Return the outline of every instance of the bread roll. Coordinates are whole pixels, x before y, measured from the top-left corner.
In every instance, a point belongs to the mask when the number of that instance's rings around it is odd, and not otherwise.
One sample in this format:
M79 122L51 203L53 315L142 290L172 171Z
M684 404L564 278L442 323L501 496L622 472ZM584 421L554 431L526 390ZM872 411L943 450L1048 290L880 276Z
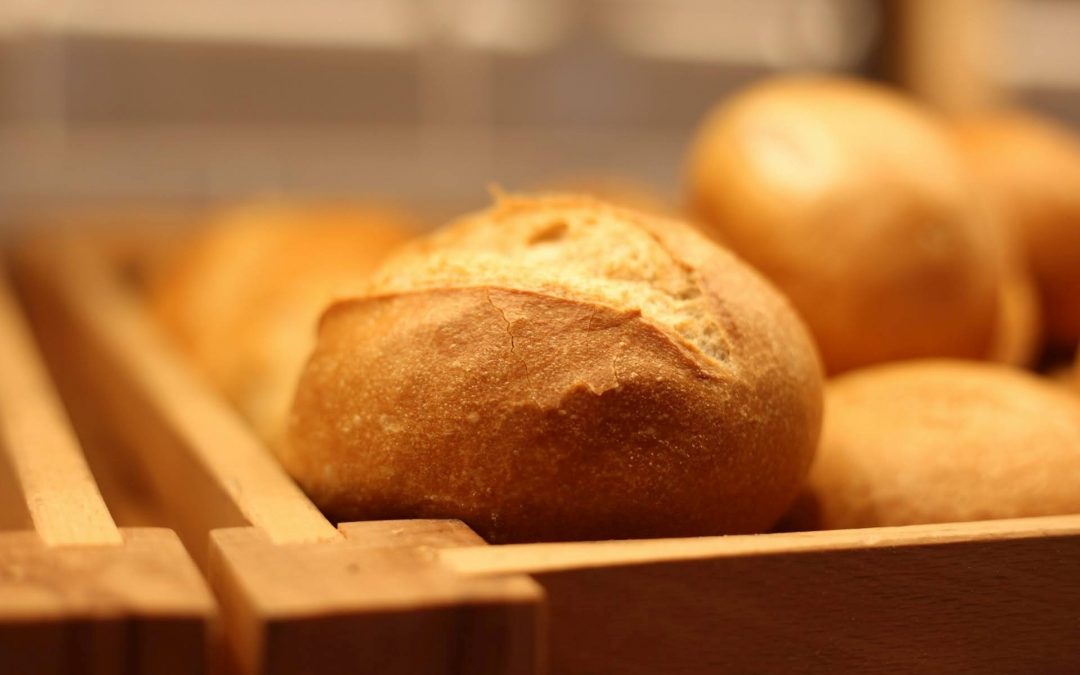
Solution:
M1044 312L1046 338L1057 347L1072 347L1080 340L1080 141L1065 128L1027 114L1004 112L963 119L956 123L955 131L972 166L989 194L996 198L999 209L1009 226L1016 230L1025 244L1029 263L1040 293Z
M842 376L827 385L826 413L821 442L806 491L787 520L797 529L870 527L1080 513L1080 397L1035 376L1003 366L955 361L921 361L880 366Z
M159 318L206 376L238 407L262 438L272 445L282 442L284 423L303 362L314 348L317 317L332 300L356 293L386 254L407 239L414 223L400 211L379 207L261 203L232 209L220 215L201 231L152 288L152 303Z
M493 208L461 219L386 263L368 295L336 304L322 317L317 350L303 373L293 410L284 464L323 510L335 519L460 518L492 542L650 537L765 531L786 508L805 476L819 431L821 382L816 354L805 328L779 294L747 267L682 224L614 207L583 196L502 197Z
M988 228L979 219L970 178L943 125L926 110L888 90L868 84L830 78L786 78L754 86L719 106L706 120L689 155L688 177L692 206L707 229L781 287L810 326L829 372L838 372L883 361L931 356L985 357L996 320L1000 277Z

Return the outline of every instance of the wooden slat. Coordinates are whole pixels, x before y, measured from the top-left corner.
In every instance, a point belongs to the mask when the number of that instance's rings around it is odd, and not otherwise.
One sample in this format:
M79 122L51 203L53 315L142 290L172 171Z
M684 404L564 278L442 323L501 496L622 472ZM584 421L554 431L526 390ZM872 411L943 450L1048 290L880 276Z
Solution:
M252 527L215 531L212 581L222 605L223 621L232 635L233 658L243 673L291 674L304 671L329 675L405 675L409 673L491 675L539 672L543 626L540 605L543 592L532 580L516 574L463 580L439 566L433 553L437 548L481 541L459 521L413 521L343 524L344 542L276 546Z
M1075 644L1080 631L1080 515L977 523L842 531L645 541L460 548L441 551L440 558L449 568L466 575L529 573L544 586L549 602L551 672L569 675L601 672L614 674L746 672L949 673L1020 672L1063 673L1080 671L1080 653Z
M121 537L96 486L62 410L62 406L48 382L46 372L8 286L5 273L0 269L0 414L0 443L6 451L37 533L48 545L67 545L120 544Z
M37 283L51 284L56 300L84 340L87 356L99 362L106 378L122 379L134 385L127 389L144 400L130 401L112 412L129 417L117 423L146 427L160 435L157 443L135 443L128 449L145 454L141 465L154 474L165 496L190 501L193 518L205 514L199 525L204 533L215 527L232 524L230 514L204 507L220 503L214 496L222 492L249 523L263 530L274 543L291 543L338 539L340 535L307 499L234 412L222 404L183 365L138 308L133 297L117 284L104 264L106 257L93 249L90 241L61 237L27 250L23 257ZM199 501L199 493L210 497L205 505Z
M1001 76L1003 61L1007 56L1008 45L1004 44L1000 0L891 0L889 10L893 25L887 27L892 33L894 74L900 84L934 105L948 112L961 113L1003 104L1007 94Z

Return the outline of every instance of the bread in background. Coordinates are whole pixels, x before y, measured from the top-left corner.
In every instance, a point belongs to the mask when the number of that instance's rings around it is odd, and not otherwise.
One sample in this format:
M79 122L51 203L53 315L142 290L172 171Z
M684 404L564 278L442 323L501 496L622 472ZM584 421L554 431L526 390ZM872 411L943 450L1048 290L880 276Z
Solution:
M968 117L955 121L954 131L977 177L991 196L1007 225L1014 229L1025 246L1027 261L1038 287L1044 314L1046 338L1053 346L1071 348L1080 340L1080 140L1066 128L1028 113L1006 111Z
M1075 513L1080 513L1080 397L1032 374L999 365L960 361L930 360L883 365L851 373L831 381L826 388L826 413L819 450L804 494L785 521L794 529L828 529L952 522Z
M781 295L747 266L681 223L615 207L586 196L502 196L491 209L467 216L408 247L379 270L370 294L334 305L322 318L318 346L301 379L282 462L322 510L335 519L460 518L491 542L653 537L766 531L798 492L816 446L821 410L821 369L806 329Z
M692 208L708 231L776 283L808 322L829 372L835 373L880 362L931 356L982 358L990 352L1001 282L991 229L980 219L971 179L942 122L917 103L879 86L843 78L775 78L751 87L718 106L703 123L691 151L687 170Z
M224 210L203 227L151 287L153 305L158 318L207 378L233 402L265 441L273 445L280 442L296 382L303 365L314 346L318 314L335 299L360 292L368 276L386 254L407 240L415 229L415 221L398 209L376 206L262 202Z

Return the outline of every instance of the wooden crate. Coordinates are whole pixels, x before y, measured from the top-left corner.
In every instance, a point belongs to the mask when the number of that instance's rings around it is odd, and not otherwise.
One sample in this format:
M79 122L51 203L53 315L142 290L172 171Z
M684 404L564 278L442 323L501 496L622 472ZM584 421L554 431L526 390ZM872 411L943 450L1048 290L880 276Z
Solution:
M141 462L176 519L179 534L191 545L213 530L210 555L202 561L221 603L232 651L246 672L481 672L578 674L615 673L814 672L1080 672L1080 516L842 531L634 541L487 546L461 523L438 521L348 523L333 529L260 446L233 412L199 382L156 331L109 249L77 238L53 242L24 259L23 275L38 300L62 316L65 339L77 342L82 361L101 364L80 374L118 433L137 439L130 460Z
M173 531L157 528L117 529L90 473L8 285L6 275L0 270L0 528L0 672L4 675L42 675L76 673L107 675L167 674L186 675L206 672L210 621L215 611L211 594Z

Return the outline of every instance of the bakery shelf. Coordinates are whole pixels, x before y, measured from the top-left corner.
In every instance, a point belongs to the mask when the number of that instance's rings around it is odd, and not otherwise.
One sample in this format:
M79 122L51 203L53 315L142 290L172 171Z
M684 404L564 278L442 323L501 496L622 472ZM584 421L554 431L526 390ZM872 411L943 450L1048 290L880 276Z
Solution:
M19 275L37 302L59 318L58 329L82 362L106 365L73 373L84 382L128 454L116 460L138 463L151 478L178 531L209 577L222 607L230 650L246 672L359 672L579 673L848 672L1076 672L1080 659L1075 643L1080 612L1080 516L841 531L634 541L489 546L456 520L349 523L333 528L293 484L233 412L194 375L157 332L108 237L85 232L37 240L20 258ZM209 555L198 554L210 532Z

